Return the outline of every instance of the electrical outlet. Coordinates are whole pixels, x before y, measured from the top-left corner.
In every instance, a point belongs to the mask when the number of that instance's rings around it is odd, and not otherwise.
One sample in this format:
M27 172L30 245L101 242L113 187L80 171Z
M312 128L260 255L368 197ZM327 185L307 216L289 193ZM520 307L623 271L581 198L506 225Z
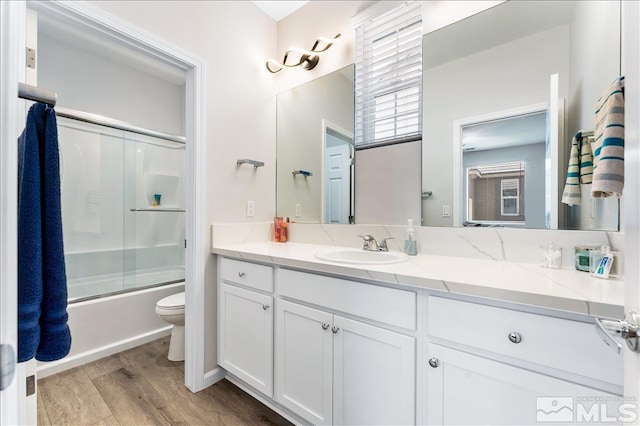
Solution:
M255 201L247 201L246 206L246 216L249 217L254 217L255 215Z
M297 203L299 204L295 204L295 217L301 217L302 215L302 208L301 204Z
M449 217L451 216L451 212L450 207L449 205L443 205L442 208L442 217Z

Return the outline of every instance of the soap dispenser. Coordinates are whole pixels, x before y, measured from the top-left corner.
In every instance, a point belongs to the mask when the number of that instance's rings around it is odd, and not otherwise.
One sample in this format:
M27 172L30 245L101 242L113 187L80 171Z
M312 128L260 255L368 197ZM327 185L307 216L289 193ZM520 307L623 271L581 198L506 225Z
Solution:
M417 251L416 236L415 230L413 227L413 220L408 218L408 224L406 241L405 239L404 244L404 252L408 255L413 256L417 255Z

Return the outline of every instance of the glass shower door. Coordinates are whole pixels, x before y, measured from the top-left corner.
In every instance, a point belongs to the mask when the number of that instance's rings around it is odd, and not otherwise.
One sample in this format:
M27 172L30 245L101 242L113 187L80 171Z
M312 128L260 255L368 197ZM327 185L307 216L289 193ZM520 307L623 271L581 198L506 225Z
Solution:
M125 201L124 222L124 289L131 289L184 280L185 241L184 180L185 148L183 144L127 132L125 138L124 197Z
M61 170L61 190L63 233L69 300L80 299L122 290L123 272L123 258L122 253L124 224L123 219L124 133L123 131L58 117L58 129Z

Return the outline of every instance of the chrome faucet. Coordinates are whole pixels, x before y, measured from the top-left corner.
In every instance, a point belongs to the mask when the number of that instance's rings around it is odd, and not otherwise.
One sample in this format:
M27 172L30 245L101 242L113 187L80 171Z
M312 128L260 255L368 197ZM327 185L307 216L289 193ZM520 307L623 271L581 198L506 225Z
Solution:
M364 244L363 245L363 250L370 251L381 251L385 252L388 251L387 241L394 238L392 237L385 238L378 244L374 237L370 235L357 235L363 239Z

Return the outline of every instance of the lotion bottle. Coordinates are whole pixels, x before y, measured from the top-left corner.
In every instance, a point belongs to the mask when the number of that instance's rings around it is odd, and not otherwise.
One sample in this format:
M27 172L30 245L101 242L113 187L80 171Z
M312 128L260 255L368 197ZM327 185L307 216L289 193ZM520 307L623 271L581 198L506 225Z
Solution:
M408 255L413 256L417 255L416 235L415 230L413 227L413 220L408 218L408 224L406 241L405 239L404 244L404 252Z

